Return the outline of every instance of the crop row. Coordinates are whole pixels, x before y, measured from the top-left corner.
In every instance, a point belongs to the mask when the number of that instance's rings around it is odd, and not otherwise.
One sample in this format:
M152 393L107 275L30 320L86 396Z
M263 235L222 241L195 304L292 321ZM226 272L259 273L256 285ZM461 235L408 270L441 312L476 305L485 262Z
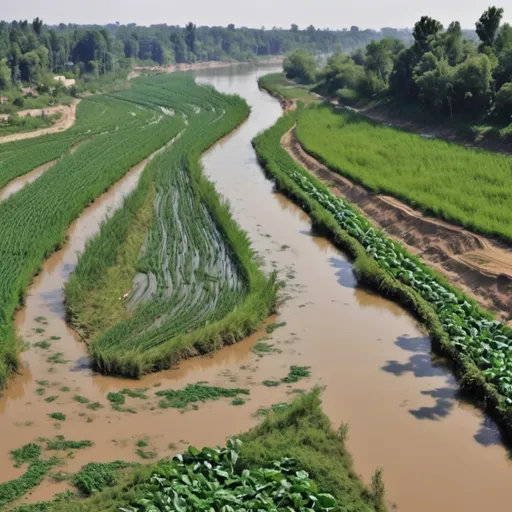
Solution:
M356 257L355 269L360 278L400 300L416 313L428 326L436 343L459 363L464 384L478 389L488 398L490 407L496 411L503 424L510 425L509 414L512 402L512 331L502 323L495 320L471 301L455 290L416 258L410 255L399 245L377 230L362 216L345 201L331 193L329 189L299 166L281 146L280 139L295 123L297 114L291 114L283 118L273 127L256 138L254 144L260 159L267 170L276 180L279 186L301 203L317 224L330 232L339 243Z
M149 109L163 109L164 116L186 120L186 126L172 144L148 165L134 194L128 198L123 208L106 223L99 234L88 246L66 290L68 309L77 328L94 334L90 347L96 367L105 372L133 376L169 366L185 355L210 350L223 344L235 342L254 329L268 314L275 302L275 279L267 280L254 262L247 238L232 219L227 206L221 203L212 184L203 177L199 161L201 153L244 120L250 111L242 98L222 95L210 88L196 85L191 77L166 76L140 79L140 87L122 91L118 97ZM131 220L142 211L144 200L153 188L155 198L151 224L144 237L137 237L142 252L123 267L123 274L136 277L122 305L128 310L102 333L94 324L95 319L83 314L89 309L95 311L92 302L109 295L114 284L103 278L122 264L121 260L112 256L127 253L128 240L135 236L136 224ZM138 196L136 208L132 206Z
M17 365L17 343L13 327L13 316L33 276L39 269L43 260L64 241L66 228L97 196L107 189L133 166L161 147L181 130L184 124L182 119L167 117L158 124L150 124L156 113L146 110L134 111L132 104L115 98L100 97L87 99L81 103L84 122L77 122L76 134L84 139L75 152L66 155L34 183L29 185L0 205L0 316L0 386L4 385L10 372ZM23 161L26 146L24 141L18 145L8 145L11 153ZM93 111L101 119L94 123ZM90 110L86 105L89 101L94 103Z

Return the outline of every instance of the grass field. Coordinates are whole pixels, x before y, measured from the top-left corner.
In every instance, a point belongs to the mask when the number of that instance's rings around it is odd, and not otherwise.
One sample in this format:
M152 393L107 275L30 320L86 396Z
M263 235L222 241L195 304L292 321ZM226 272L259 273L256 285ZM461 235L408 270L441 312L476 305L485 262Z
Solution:
M391 194L422 210L475 231L512 240L512 157L466 148L436 139L427 139L417 135L386 127L368 120L357 114L344 111L335 112L328 106L322 106L305 109L298 118L297 135L305 149L332 169L360 183L375 192Z
M135 193L126 201L125 206L104 225L100 233L88 246L67 286L67 304L73 324L91 338L90 350L97 368L105 372L137 377L149 371L168 367L180 359L197 351L205 352L240 339L256 328L272 309L276 298L275 279L267 280L254 262L247 237L230 217L228 206L221 203L212 185L203 178L199 162L201 153L244 120L249 112L247 104L239 97L221 95L211 88L197 86L190 77L164 76L138 80L138 86L114 96L150 109L158 107L176 118L185 120L186 126L170 147L156 157L146 170ZM126 293L125 301L118 301Z
M285 76L281 73L272 73L261 77L258 82L260 87L266 90L272 94L276 94L286 99L294 99L307 104L317 103L319 101L318 97L312 94L309 88L297 86L294 82L287 80Z
M236 448L238 457L232 459L232 443L230 449L219 452L207 448L202 453L192 448L183 453L184 463L192 465L197 458L212 456L211 463L218 472L219 454L225 470L232 474L231 482L236 483L245 469L257 476L260 468L273 468L275 475L289 464L293 467L290 480L297 476L297 471L306 471L309 477L299 472L299 478L309 478L310 484L304 487L295 486L296 498L302 492L320 494L320 500L327 494L336 500L332 512L382 512L386 510L383 501L384 490L378 473L373 480L371 489L364 486L352 467L352 460L344 445L343 429L334 431L328 419L322 412L318 389L296 400L292 405L281 412L269 414L260 425L240 437L242 445ZM159 485L150 479L154 475L170 479L175 471L181 472L184 468L175 461L163 460L159 463L126 470L120 475L119 469L128 466L120 462L105 464L88 464L70 480L86 497L80 498L70 493L62 495L54 501L35 503L14 508L12 512L118 512L122 510L149 510L138 503L143 497L148 499L147 506L157 506ZM272 508L246 500L245 506L250 510L279 510ZM231 494L232 485L225 485L221 479L219 487L224 495ZM217 476L208 473L203 481L217 480ZM187 487L190 492L197 493L201 485ZM259 488L259 495L266 495L266 485ZM175 489L180 493L184 489L175 481ZM190 470L190 479L199 472ZM253 477L247 481L248 488L252 486ZM287 495L281 495L281 499L287 502ZM300 510L298 504L290 510ZM211 510L225 510L214 506ZM284 462L285 456L293 459ZM319 507L310 510L326 510Z

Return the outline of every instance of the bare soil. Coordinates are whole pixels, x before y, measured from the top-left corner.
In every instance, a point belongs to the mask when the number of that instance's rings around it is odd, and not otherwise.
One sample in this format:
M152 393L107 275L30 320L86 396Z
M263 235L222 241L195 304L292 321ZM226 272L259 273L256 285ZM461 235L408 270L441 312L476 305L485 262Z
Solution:
M35 117L41 116L43 111L48 115L59 113L62 115L52 126L28 132L12 134L0 138L0 144L38 137L44 135L61 132L71 128L75 122L76 118L76 108L81 99L74 99L70 105L59 105L42 109L32 109L18 112L19 117L24 117L28 115Z
M331 187L332 192L356 205L374 225L402 244L412 253L419 256L446 277L450 283L456 286L475 299L483 308L491 310L503 321L510 322L512 318L512 253L510 245L473 233L454 225L430 217L390 196L376 195L326 167L306 152L299 143L292 128L282 139L282 145L299 164Z

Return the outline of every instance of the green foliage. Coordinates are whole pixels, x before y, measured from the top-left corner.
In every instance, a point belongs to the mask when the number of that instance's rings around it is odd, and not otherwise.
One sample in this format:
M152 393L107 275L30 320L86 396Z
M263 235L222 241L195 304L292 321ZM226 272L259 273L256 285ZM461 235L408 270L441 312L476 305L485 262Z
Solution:
M31 462L38 459L42 452L41 448L38 444L30 443L20 448L11 451L11 456L15 463L15 467L19 467L27 462Z
M283 64L283 68L287 78L289 79L308 84L314 83L316 81L317 67L315 57L302 50L297 50L286 57Z
M46 450L51 450L60 451L80 449L88 448L93 446L93 442L89 440L75 441L66 440L63 435L59 435L54 439L46 439Z
M66 415L62 413L58 412L56 412L48 414L49 417L57 421L65 421L66 419Z
M271 334L277 329L286 326L286 322L282 322L280 323L272 323L266 326L266 330L267 334Z
M151 459L155 459L157 456L157 452L153 451L145 451L139 448L139 449L136 450L137 455L141 458L146 460Z
M267 387L278 387L281 383L281 381L271 380L266 380L262 382L263 385Z
M129 463L121 461L107 463L90 463L86 465L77 473L72 477L72 483L84 496L89 496L102 490L107 487L112 487L118 482L120 474L120 470L138 465L135 463Z
M290 407L290 403L275 403L277 404L272 404L270 408L260 408L256 411L255 415L258 416L265 416L271 413L279 413L284 411Z
M169 407L183 409L192 404L209 400L216 400L223 397L236 397L239 395L250 395L249 389L239 388L224 388L199 384L191 384L182 389L174 390L163 390L156 392L156 395L164 398L161 403L161 407Z
M251 351L253 352L260 357L274 353L281 353L281 350L277 348L272 344L261 341L257 343L252 347Z
M107 396L107 399L114 405L124 405L125 401L125 395L121 393L113 392L109 392Z
M142 389L122 389L121 393L132 398L136 398L145 400L149 397L144 393L147 391L147 387Z
M505 83L498 92L496 96L496 112L502 121L507 123L512 122L512 83Z
M46 398L45 397L45 402L50 403L51 403L55 401L60 397L57 396L50 396Z
M512 177L509 157L465 148L436 139L429 139L390 128L368 121L354 113L333 111L327 107L305 109L299 116L296 133L301 143L307 151L318 158L330 168L365 186L374 192L390 194L437 216L483 233L512 239Z
M205 448L201 452L192 446L182 455L177 456L165 470L154 475L151 480L154 487L131 511L136 512L148 512L165 503L172 503L182 511L205 510L234 510L245 511L282 510L311 511L335 510L336 500L332 495L320 492L316 484L309 477L307 472L301 470L296 460L288 458L273 461L268 467L240 470L236 465L239 459L239 451L242 444L239 440L229 440L226 449L217 449Z
M81 404L85 404L89 403L89 399L86 398L86 397L79 395L75 395L73 398L73 400Z
M238 398L234 398L231 402L231 405L236 406L240 406L245 404L247 402L242 398L240 397L236 397Z
M291 366L287 377L283 378L281 382L289 384L295 383L305 378L309 378L311 374L310 373L310 367L304 366Z
M136 446L141 448L143 447L147 447L149 443L148 442L146 439L140 439L136 442Z

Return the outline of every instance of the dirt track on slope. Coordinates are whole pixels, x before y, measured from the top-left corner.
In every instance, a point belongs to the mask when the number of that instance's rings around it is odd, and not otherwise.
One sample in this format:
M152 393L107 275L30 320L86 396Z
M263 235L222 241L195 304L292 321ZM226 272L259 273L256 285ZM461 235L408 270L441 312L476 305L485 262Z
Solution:
M43 110L48 115L52 115L58 113L62 115L52 126L35 130L29 132L17 133L5 136L0 138L0 144L38 137L44 135L61 132L71 128L75 122L76 118L76 109L81 99L74 99L70 106L60 105L43 109L32 109L18 112L19 117L24 117L28 115L33 116L41 116Z
M346 199L358 207L373 224L401 243L412 253L419 256L446 277L450 283L456 286L475 299L483 308L491 310L502 320L508 322L512 320L512 249L509 245L475 234L456 226L427 216L392 197L374 194L329 169L307 153L296 139L294 128L282 137L282 145L299 164L325 183L329 184L333 193Z

